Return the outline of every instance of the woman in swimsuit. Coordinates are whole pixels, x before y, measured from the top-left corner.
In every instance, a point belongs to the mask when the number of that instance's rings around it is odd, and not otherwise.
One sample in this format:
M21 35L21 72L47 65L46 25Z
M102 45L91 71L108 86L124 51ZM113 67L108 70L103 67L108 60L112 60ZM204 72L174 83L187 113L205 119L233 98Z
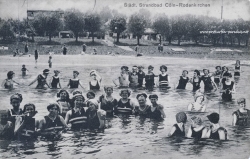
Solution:
M169 87L170 79L167 73L167 66L163 65L161 66L160 67L161 74L159 74L159 87L161 90L165 90L171 88Z
M205 112L206 108L206 105L204 103L205 99L204 95L198 92L195 94L195 101L194 103L190 103L188 106L188 111L197 112Z
M17 83L17 82L13 80L15 73L13 71L9 71L7 74L7 79L6 79L3 81L1 86L6 89L13 89L13 84L15 83L19 85L19 83Z
M232 76L230 73L229 76L226 76L226 80L223 80L222 83L221 87L222 99L224 101L232 101L232 93L236 92L235 91L235 86L234 81L231 80Z
M210 128L207 132L206 134L206 138L221 140L227 140L227 130L219 125L219 114L217 113L211 113L211 114L206 117L209 119L209 120L211 124Z
M194 138L198 140L202 138L205 138L207 131L207 130L202 124L202 119L199 117L194 116L194 117L191 118L192 122L192 124L189 129L187 135L188 138Z
M50 83L51 87L51 88L56 89L58 88L59 85L59 88L61 88L60 79L58 75L59 75L60 71L56 70L54 70L54 77L53 75Z
M209 76L209 70L207 69L203 69L203 73L205 74L201 77L202 82L203 80L204 86L204 92L208 92L213 90L213 89L217 90L218 89L217 86L211 78L211 76Z
M177 88L175 89L185 89L186 87L186 85L189 81L189 77L187 77L188 71L187 70L183 70L182 75L183 76L180 76L179 82Z
M125 109L129 110L131 111L126 112L130 115L134 113L134 108L135 108L134 104L129 97L131 93L131 91L127 89L123 89L125 90L121 90L120 93L121 98L120 99L117 104L117 107L115 109L115 114L117 114L121 113L120 109L122 109L127 108Z
M234 72L234 76L240 76L241 69L240 62L239 60L236 60L235 68Z
M89 83L89 90L97 91L100 90L101 83L102 79L99 75L95 70L93 70L90 72L90 76L92 79Z
M60 108L60 114L64 119L65 117L65 116L68 111L72 109L70 102L69 95L68 91L63 89L61 90L57 93L57 98L59 98L57 101L58 104Z
M168 136L171 137L185 137L185 124L187 120L187 116L184 112L180 112L176 114L176 119L177 123L172 126L174 127L172 127L170 132Z
M73 79L70 79L67 85L69 88L78 88L80 85L84 90L84 88L81 83L79 79L77 78L79 74L79 72L77 71L73 71Z
M234 112L233 115L233 126L249 126L250 124L250 110L248 109L246 109L246 99L244 98L239 98L237 102L238 104L241 108Z
M112 117L114 113L114 108L118 106L117 105L118 101L112 96L113 91L113 87L111 86L106 86L104 87L105 95L100 96L99 99L100 103L100 107L101 109L106 111L107 115L107 117Z
M121 72L119 77L113 80L113 83L116 85L114 86L119 86L121 88L128 88L129 86L129 78L128 67L126 66L122 66L121 68ZM117 81L119 81L119 84L117 84Z
M200 76L200 72L198 70L194 70L194 74L193 78L191 78L189 82L192 83L193 87L193 92L195 92L199 90L200 88L201 79Z
M217 85L218 87L219 85L222 72L221 67L222 66L216 66L215 68L216 70L213 75L214 77L214 81Z
M47 82L46 80L49 73L49 69L44 69L43 72L43 74L39 74L36 79L32 81L29 85L29 86L36 82L37 80L37 84L36 89L45 89L45 85L49 86L47 87L50 88L50 87Z

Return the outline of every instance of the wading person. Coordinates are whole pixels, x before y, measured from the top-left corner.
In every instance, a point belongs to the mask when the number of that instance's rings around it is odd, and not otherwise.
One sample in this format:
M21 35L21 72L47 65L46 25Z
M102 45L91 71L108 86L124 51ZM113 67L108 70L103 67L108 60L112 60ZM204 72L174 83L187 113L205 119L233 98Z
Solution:
M183 76L180 76L179 82L177 88L175 89L185 89L186 87L186 85L189 81L189 77L187 77L188 71L187 70L183 70L182 75Z
M119 78L114 79L113 82L115 85L115 86L119 86L119 88L128 88L129 86L129 78L128 67L126 66L122 66L121 68L121 72L119 76L117 77ZM116 82L118 81L119 83Z
M188 107L188 111L197 112L205 112L206 108L205 102L204 104L205 99L204 95L198 92L195 94L195 102L189 104Z
M14 86L14 83L18 85L20 84L18 83L17 82L13 80L15 73L13 71L9 71L7 74L7 79L6 79L3 81L1 86L6 89L13 89L14 88L13 84Z
M60 112L59 110L61 116L64 118L65 118L67 112L72 109L70 102L69 95L68 91L64 89L60 90L57 94L57 98L58 98L57 102L59 106L60 110Z
M201 118L197 116L197 117L195 116L191 118L192 124L189 129L187 135L188 138L194 138L198 140L202 138L205 138L207 131L207 130L204 125L202 125L203 123Z
M79 72L77 71L73 71L73 78L70 79L67 85L68 87L72 89L73 88L78 88L80 85L83 89L84 88L81 83L79 79L78 78Z
M39 74L36 79L32 81L29 85L29 86L33 84L37 81L37 84L36 89L44 89L46 84L47 85L49 89L50 87L47 82L47 77L49 73L49 69L44 69L43 72L43 74Z
M201 79L200 76L200 72L198 70L194 70L194 73L193 78L190 79L190 83L192 83L193 87L193 92L195 92L199 90L200 90L201 86L200 88Z
M233 115L233 126L248 126L250 123L250 110L248 109L246 109L246 99L244 98L239 98L237 102L238 104L241 108L234 112Z
M226 80L223 80L221 86L222 100L225 101L232 101L232 93L236 92L235 91L235 85L233 80L232 82L232 76L230 73L229 76L226 76Z
M168 136L171 137L185 137L185 124L187 120L187 116L184 112L180 112L176 114L176 119L177 123L173 125L174 126L170 129L172 130L170 131Z
M135 106L134 104L129 97L131 95L131 91L127 89L123 89L125 90L121 90L119 94L120 94L121 98L119 100L117 104L117 107L115 109L115 114L121 114L119 113L123 114L132 115L132 114L134 111Z

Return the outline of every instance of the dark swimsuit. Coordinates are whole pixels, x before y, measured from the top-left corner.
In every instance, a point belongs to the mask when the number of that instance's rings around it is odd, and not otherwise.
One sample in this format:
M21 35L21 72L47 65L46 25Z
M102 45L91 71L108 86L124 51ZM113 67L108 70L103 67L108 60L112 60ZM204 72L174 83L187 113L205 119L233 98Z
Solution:
M79 80L73 80L71 78L69 82L70 88L78 88L79 82Z
M202 75L201 80L203 80L204 84L204 91L209 91L213 90L213 87L211 77L207 77L203 76Z
M233 113L234 116L234 113L237 117L237 120L236 125L242 126L246 126L249 125L250 111L250 110L247 109L247 110L248 111L243 113L238 110Z
M194 131L194 127L191 126L192 133L191 137L192 137L196 139L201 139L202 135L202 131L203 131L205 127L204 126L201 130L197 131Z
M168 83L168 75L167 73L164 77L161 73L159 76L159 86L162 88L167 88L169 86Z
M53 78L51 84L52 88L57 88L57 86L59 82L59 78L60 77L56 78L53 76L51 77Z
M221 130L222 130L226 133L225 134L227 140L227 130L225 129L226 128L220 127L214 132L211 131L210 137L208 138L213 139L220 139L218 131ZM211 128L212 130L212 125Z
M46 129L59 126L64 126L61 121L59 116L58 115L54 121L52 120L47 116L43 117L45 118L46 124L44 125L44 129Z
M177 89L185 89L187 82L188 84L189 79L188 76L185 80L182 75L181 77L180 75L179 83L177 87Z
M89 82L90 90L100 90L100 86L98 80L95 86L94 86L90 83L92 82Z
M145 78L145 73L143 72L138 72L138 85L139 83L138 87L142 87L143 83L143 78Z
M127 108L131 109L131 112L128 114L132 114L133 107L130 105L130 99L127 99L129 100L125 103L122 102L121 99L120 99L117 104L117 107L115 109L115 114L117 114L118 113L117 108Z
M193 78L193 84L192 82L193 88L193 90L194 92L200 89L200 84L201 80L202 79L198 78L198 82L195 82Z
M100 109L101 107L101 109L106 111L106 116L111 117L112 117L114 112L114 108L116 107L118 102L116 101L118 100L114 99L112 101L108 101L103 95L101 96L100 96L99 100L101 103Z
M152 119L158 120L162 120L164 119L160 116L162 115L159 109L156 108L152 113L152 111L150 107L149 110L149 117Z
M83 107L81 110L81 113L77 112L77 114L73 108L72 111L71 119L77 118L78 117L82 117L86 116L86 113ZM79 130L83 128L86 128L88 126L86 124L82 123L76 123L72 122L71 125L72 123L71 129L74 130Z
M151 75L145 75L145 86L147 90L153 90L154 84L155 86L154 79L155 75L153 74Z
M87 118L88 128L91 129L98 129L100 125L100 123L97 113L97 109L95 112L95 116L93 118L90 116L90 112L88 109L86 112Z
M232 80L230 85L226 85L226 82L225 84L226 81L224 81L222 82L223 88L222 89L227 91L225 92L223 92L222 95L222 99L225 101L231 101L232 99L232 93L230 93L228 92L233 90L234 83Z
M176 136L177 137L185 137L185 129L184 125L182 126L183 130L182 132L181 130L177 124L172 125L176 128L175 132L171 135L172 137Z
M222 71L221 73L221 71L216 71L215 73L214 82L217 84L221 83L220 82L220 77L217 76L221 76Z
M43 89L46 83L46 78L40 74L39 74L37 78L38 85L37 83L36 89Z
M240 72L234 72L234 76L240 76ZM239 70L238 71L240 70L240 66L235 66L235 70Z

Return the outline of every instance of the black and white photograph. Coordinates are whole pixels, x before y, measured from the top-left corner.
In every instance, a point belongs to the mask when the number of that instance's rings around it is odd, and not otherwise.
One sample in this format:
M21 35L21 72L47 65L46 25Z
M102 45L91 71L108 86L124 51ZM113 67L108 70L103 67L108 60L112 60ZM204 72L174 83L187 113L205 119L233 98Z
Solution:
M171 159L175 158L184 159L250 159L250 8L250 0L63 0L0 0L0 159L83 159Z

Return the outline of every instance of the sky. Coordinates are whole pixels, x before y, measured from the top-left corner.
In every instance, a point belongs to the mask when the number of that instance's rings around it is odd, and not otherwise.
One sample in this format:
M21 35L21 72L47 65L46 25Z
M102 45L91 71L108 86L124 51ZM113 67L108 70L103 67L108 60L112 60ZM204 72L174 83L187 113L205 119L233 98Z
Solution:
M27 17L27 10L55 10L59 9L66 10L72 8L78 9L83 12L90 11L96 11L98 12L107 5L111 9L115 9L119 12L123 14L130 15L138 11L142 8L149 10L152 16L159 13L164 13L169 16L176 15L192 14L199 15L207 15L221 19L221 6L223 1L223 19L236 19L241 18L245 20L250 20L250 0L4 0L0 0L0 17L4 19L12 18L15 19L22 19ZM181 7L177 6L173 7L168 7L172 4L179 5L179 3L187 4L190 5L195 3L197 7ZM145 4L153 4L151 3L162 5L162 7L140 7L140 3ZM138 7L125 7L125 4L134 4ZM201 6L203 7L198 7L198 4L206 4L210 7Z

